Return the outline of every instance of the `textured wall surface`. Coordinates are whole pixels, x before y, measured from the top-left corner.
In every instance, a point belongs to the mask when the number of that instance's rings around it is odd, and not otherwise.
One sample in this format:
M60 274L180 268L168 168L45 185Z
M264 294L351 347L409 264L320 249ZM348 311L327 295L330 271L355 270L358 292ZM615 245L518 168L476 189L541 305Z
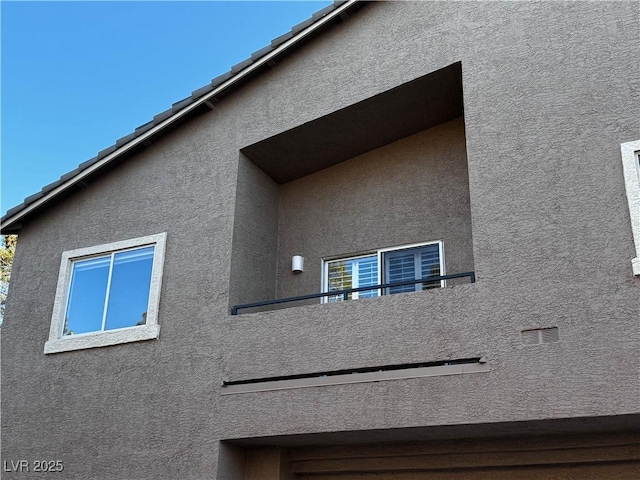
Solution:
M360 254L382 248L439 240L443 240L447 272L454 273L473 270L473 260L467 164L465 152L464 129L462 118L409 137L301 179L281 185L279 214L278 297L301 295L320 291L322 258ZM305 256L305 272L299 275L291 273L291 257L297 254Z
M59 459L65 462L65 479L215 478L240 479L245 456L241 450L220 444L219 440L295 434L630 414L639 414L640 280L632 276L630 260L634 253L618 145L640 137L639 99L638 68L638 3L523 3L396 2L371 4L223 100L212 113L197 118L25 226L20 234L2 336L2 460ZM462 63L473 256L478 283L439 290L331 305L315 305L230 317L230 290L239 287L231 268L255 266L264 279L276 264L271 255L239 264L231 256L251 249L251 243L234 243L234 232L273 226L274 202L265 207L263 220L233 221L257 197L240 191L261 175L242 163L239 149L458 61ZM44 356L62 251L163 232L168 232L159 319L162 330L159 340ZM492 371L488 373L221 396L221 379L229 380L385 364L461 358L486 355ZM561 342L533 347L520 344L521 329L558 326ZM293 184L282 187L282 198L310 195ZM273 198L275 186L265 186L262 195Z
M276 270L278 247L278 217L279 195L278 185L255 165L240 153L233 231L233 244L229 290L229 306L245 303L273 299L276 295Z
M474 270L468 178L463 119L459 118L380 148L298 180L278 185L253 164L241 155L239 167L231 267L230 298L231 305L320 292L322 259L368 253L382 248L443 240L447 274ZM305 257L305 270L303 274L291 273L291 258L294 254ZM320 300L314 299L306 303L317 304Z

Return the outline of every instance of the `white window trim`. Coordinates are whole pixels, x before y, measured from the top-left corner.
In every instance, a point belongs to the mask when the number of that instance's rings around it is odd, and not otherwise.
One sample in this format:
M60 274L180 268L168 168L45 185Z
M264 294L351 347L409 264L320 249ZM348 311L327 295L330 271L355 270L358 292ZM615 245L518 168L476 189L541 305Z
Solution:
M442 240L431 241L384 248L354 255L342 256L333 256L322 259L322 283L321 287L323 293L328 292L328 273L329 263L338 260L349 260L377 255L378 259L378 284L382 284L382 280L384 272L382 266L383 254L387 252L396 251L436 244L439 246L439 251L441 271L440 275L446 275L445 264L444 249ZM328 297L323 297L320 303L328 303ZM446 287L446 282L442 279L440 287ZM378 288L378 296L383 296L381 290Z
M621 153L627 198L631 220L631 225L636 251L636 257L632 260L633 276L640 276L640 140L621 144Z
M166 243L166 233L159 234L63 252L61 261L48 341L45 343L44 350L45 354L100 347L132 342L154 339L158 338L160 330L158 323L158 312ZM66 336L62 336L63 328L73 264L76 261L94 256L105 255L118 251L153 245L155 248L152 269L148 308L145 325Z

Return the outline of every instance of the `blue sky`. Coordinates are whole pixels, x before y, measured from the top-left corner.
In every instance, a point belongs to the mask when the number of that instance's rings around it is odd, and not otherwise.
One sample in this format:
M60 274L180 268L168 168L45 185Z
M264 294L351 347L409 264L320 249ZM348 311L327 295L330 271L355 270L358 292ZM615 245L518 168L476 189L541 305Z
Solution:
M1 2L1 187L0 210L2 214L39 190L147 121L248 56L331 2L327 1L251 2Z

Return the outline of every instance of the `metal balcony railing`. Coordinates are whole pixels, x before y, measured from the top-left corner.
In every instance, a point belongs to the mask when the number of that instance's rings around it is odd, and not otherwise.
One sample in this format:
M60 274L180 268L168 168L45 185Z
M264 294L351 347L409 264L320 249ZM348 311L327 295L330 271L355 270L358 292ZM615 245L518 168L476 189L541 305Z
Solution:
M350 293L385 289L422 283L434 282L453 279L469 277L470 283L475 283L475 272L466 272L462 273L438 276L430 276L419 279L360 287L333 291L316 293L299 296L236 305L231 308L230 315L237 315L239 310L244 309L266 306L318 298L329 297L337 297L342 296L343 300L347 300Z

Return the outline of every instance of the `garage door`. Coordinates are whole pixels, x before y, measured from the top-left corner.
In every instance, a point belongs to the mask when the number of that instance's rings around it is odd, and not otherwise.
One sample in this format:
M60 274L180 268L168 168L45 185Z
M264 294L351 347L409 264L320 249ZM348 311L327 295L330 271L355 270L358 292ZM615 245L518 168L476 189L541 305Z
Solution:
M290 451L291 472L295 480L487 480L640 480L640 433L619 433L618 434L475 440L451 440L444 442L429 442L405 444L302 448Z

